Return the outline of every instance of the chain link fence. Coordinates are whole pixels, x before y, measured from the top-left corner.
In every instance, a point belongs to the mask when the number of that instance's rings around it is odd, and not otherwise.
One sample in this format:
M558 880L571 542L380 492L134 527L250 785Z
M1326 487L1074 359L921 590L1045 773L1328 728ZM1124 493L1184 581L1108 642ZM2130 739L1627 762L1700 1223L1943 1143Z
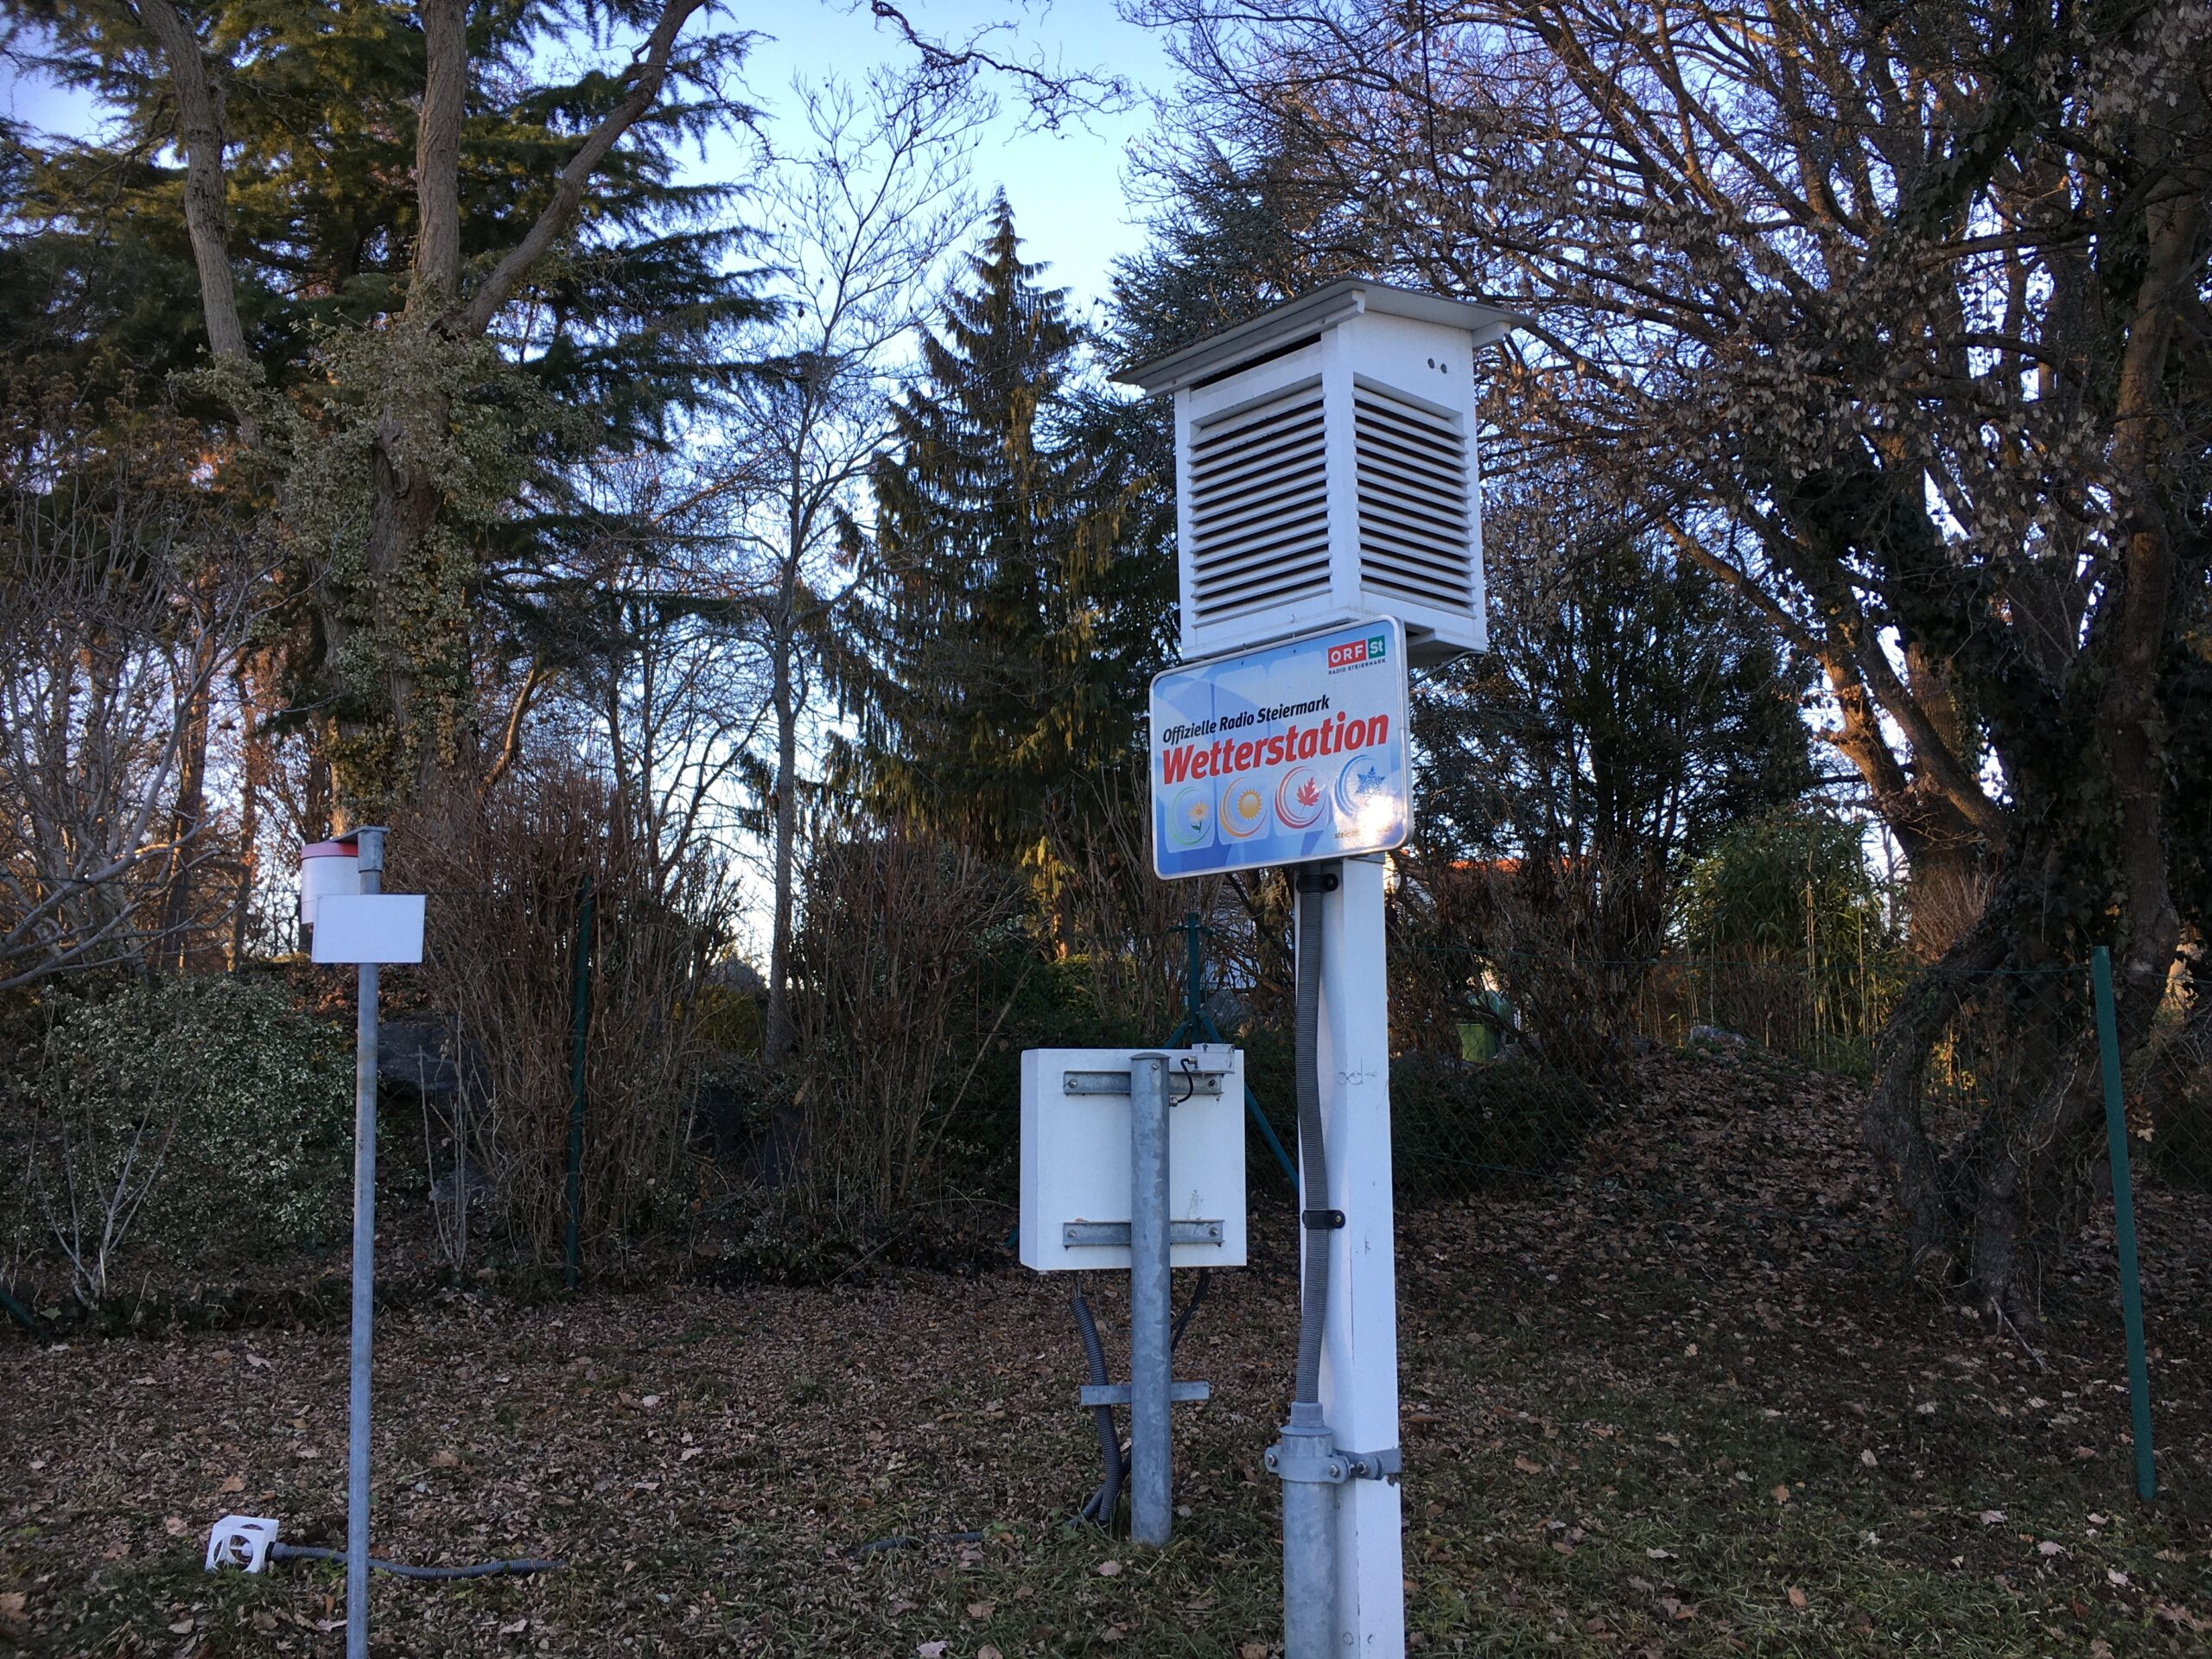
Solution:
M1632 960L1393 944L1391 1092L1394 1180L1405 1206L1568 1192L1771 1226L1820 1229L1903 1259L1910 1240L1907 1211L1872 1154L1875 1043L1915 967L1897 957L1734 958L1668 955ZM2092 975L2085 964L1991 975L1955 1009L1929 1048L1917 1085L1891 1106L1894 1135L1924 1157L1932 1201L1964 1233L1989 1220L2001 1164L2023 1176L2013 1230L2039 1274L2067 1260L2088 1230L2109 1242L2114 1187ZM2177 995L2121 1080L2126 1143L2136 1182L2183 1202L2212 1192L2212 1047L2189 999ZM1289 1162L1274 1149L1294 1144L1290 1035L1277 997L1233 976L1253 958L1243 941L1217 941L1193 917L1183 930L1205 942L1205 965L1230 982L1201 980L1177 1038L1197 1023L1242 1043L1262 1130L1252 1138L1255 1191L1287 1187Z

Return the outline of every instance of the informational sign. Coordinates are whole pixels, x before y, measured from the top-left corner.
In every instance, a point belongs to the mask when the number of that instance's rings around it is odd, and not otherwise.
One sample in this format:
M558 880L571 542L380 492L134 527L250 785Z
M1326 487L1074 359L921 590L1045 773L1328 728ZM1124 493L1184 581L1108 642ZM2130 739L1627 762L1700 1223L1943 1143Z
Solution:
M410 964L422 962L426 899L423 894L327 894L320 899L312 938L311 960L319 964Z
M1410 776L1408 746L1408 683L1402 625L1392 618L1342 622L1278 645L1171 669L1155 677L1150 696L1154 866L1166 880L1389 850L1403 844L1409 830Z

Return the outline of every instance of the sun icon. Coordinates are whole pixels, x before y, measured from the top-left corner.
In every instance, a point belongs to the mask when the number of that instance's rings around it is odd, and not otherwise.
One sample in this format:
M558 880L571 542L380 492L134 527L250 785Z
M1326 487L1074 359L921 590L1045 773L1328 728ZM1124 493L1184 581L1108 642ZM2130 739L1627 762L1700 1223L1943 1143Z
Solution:
M1267 807L1266 798L1260 790L1248 784L1232 783L1223 791L1220 809L1220 821L1223 832L1232 838L1245 839L1255 836L1264 826Z

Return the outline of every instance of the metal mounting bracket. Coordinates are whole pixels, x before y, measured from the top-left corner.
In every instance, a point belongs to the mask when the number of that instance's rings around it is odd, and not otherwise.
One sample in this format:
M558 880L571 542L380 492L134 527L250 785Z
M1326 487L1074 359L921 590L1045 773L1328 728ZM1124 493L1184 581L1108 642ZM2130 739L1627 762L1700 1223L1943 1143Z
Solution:
M1286 1429L1282 1440L1264 1453L1265 1466L1284 1480L1314 1484L1340 1484L1357 1478L1395 1482L1402 1473L1402 1452L1397 1446L1374 1452L1349 1452L1332 1446L1322 1450L1319 1436L1295 1434Z
M1130 1389L1128 1383L1084 1384L1079 1389L1079 1403L1085 1408L1104 1406L1125 1406L1130 1402ZM1169 1383L1169 1397L1172 1402L1196 1402L1208 1401L1211 1396L1211 1384L1204 1381L1173 1381Z
M1130 1092L1130 1077L1127 1071L1068 1070L1064 1074L1064 1092L1070 1096L1128 1096ZM1219 1096L1222 1093L1226 1071L1173 1070L1169 1076L1175 1100L1181 1100L1194 1095Z
M1393 1446L1378 1452L1338 1453L1346 1460L1351 1475L1356 1478L1395 1481L1402 1473L1402 1456L1401 1447Z
M1128 1248L1131 1243L1131 1224L1127 1221L1071 1221L1063 1224L1062 1241L1065 1247ZM1224 1223L1218 1219L1170 1220L1168 1230L1170 1245L1219 1245L1224 1242Z

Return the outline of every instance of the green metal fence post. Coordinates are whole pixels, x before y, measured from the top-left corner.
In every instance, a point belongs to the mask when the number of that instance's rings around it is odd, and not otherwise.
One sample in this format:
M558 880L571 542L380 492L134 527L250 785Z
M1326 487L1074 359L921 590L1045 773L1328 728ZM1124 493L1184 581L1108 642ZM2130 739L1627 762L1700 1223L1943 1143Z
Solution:
M578 1284L587 1042L590 996L590 961L594 900L592 877L587 873L582 882L580 912L575 943L572 1013L571 1098L567 1153L567 1209L564 1271L564 1287L573 1292Z
M2156 1491L2145 1347L2126 1129L2110 957L2106 946L2096 946L2092 955L2092 976L2115 1217L2115 1230L2128 1373L2137 1491L2143 1500L2152 1500Z
M1200 1027L1203 1002L1203 928L1200 915L1196 910L1186 913L1184 927L1186 938L1185 1006L1185 1024L1186 1028L1195 1033Z

